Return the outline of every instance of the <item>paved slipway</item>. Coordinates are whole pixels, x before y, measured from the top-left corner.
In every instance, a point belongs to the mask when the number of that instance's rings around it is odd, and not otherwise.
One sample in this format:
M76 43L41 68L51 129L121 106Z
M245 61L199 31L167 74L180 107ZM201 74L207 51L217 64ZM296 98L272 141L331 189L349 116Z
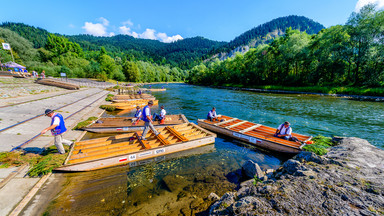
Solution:
M62 91L53 93L34 95L30 97L3 99L2 104L10 104L24 102L26 103L17 104L12 106L0 107L0 152L5 151L10 151L21 145L24 150L37 153L42 151L44 147L53 145L53 138L49 132L41 136L37 136L42 130L50 125L51 119L43 115L41 116L46 108L55 109L62 107L56 111L61 113L66 120L66 127L71 128L79 122L84 120L91 116L97 116L101 115L103 111L97 107L106 102L104 96L109 92L99 88L87 88L76 91ZM17 215L17 212L12 212L19 203L41 179L39 178L29 178L26 174L28 170L27 166L0 169L0 215ZM64 138L70 140L75 140L81 135L81 131L69 131L65 133ZM18 125L18 123L30 118L34 118L29 121ZM31 140L34 136L35 139Z

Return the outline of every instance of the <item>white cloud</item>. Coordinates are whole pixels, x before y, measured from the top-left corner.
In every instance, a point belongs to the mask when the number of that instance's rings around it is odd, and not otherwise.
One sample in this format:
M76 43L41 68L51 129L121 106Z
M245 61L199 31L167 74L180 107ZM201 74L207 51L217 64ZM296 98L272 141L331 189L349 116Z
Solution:
M128 20L121 23L125 26L128 25L129 26L133 26L134 25L132 21L130 20Z
M147 39L155 40L158 38L155 36L155 32L157 32L153 29L146 29L141 35L140 33L140 38Z
M100 17L99 19L102 23L104 26L108 26L109 25L109 21L103 17Z
M355 10L356 12L360 11L361 8L368 4L377 4L377 6L379 9L384 8L384 0L358 0L357 5L356 3Z
M136 38L146 39L157 40L167 43L170 43L178 40L182 40L184 38L183 37L179 35L175 35L170 37L165 33L162 33L160 32L156 34L156 30L152 29L146 29L142 34L132 31L130 27L125 26L121 26L120 28L119 26L119 32L124 35L128 35L132 36Z
M162 42L166 43L170 43L178 40L182 40L183 38L182 36L178 35L170 36L172 37L167 36L167 34L165 33L158 33L157 36Z
M88 34L96 36L103 36L107 35L106 28L105 26L99 23L95 23L95 24L91 22L85 22L85 25L81 28L85 29L85 33Z
M116 34L113 32L107 32L107 26L109 25L109 21L103 17L100 17L98 20L102 23L99 23L85 22L84 26L81 28L85 29L85 34L87 34L95 36L113 36Z

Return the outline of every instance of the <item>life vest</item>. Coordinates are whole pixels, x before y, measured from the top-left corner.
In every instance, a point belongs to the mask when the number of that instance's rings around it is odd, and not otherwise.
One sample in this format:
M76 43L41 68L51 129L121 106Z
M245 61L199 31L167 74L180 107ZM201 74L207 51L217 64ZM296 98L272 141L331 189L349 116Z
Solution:
M281 126L280 124L279 131L280 131L279 134L284 135L290 136L290 135L286 133L291 129L290 126L287 128L286 127L285 134L281 134L282 130L284 126L284 124L282 124Z
M150 122L150 121L147 116L145 112L146 108L150 109L149 110L149 116L151 116L151 113L150 108L148 105L144 107L142 111L142 117L143 115L142 120L146 122Z
M67 131L66 127L65 126L64 119L62 115L58 113L57 113L52 117L51 124L52 126L54 122L54 118L57 117L59 117L60 121L59 125L53 129L51 131L52 135L57 136L55 135L59 135Z
M207 115L207 119L210 118L211 114L213 117L213 113L214 114L212 110L210 111L209 111Z
M142 116L142 111L140 109L136 111L135 116L137 118L141 118Z

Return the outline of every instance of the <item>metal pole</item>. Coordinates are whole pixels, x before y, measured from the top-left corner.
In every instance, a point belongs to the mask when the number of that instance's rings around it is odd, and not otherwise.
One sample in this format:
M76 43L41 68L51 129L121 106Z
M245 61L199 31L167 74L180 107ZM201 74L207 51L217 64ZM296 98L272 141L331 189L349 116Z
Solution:
M12 52L12 48L9 50L11 51L11 55L13 60L13 62L15 62L14 57Z

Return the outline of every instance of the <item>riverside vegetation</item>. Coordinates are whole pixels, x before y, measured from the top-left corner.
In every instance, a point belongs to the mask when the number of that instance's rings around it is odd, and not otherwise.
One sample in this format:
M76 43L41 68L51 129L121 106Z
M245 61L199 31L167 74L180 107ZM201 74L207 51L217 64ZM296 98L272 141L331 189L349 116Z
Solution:
M384 36L383 32L384 20L384 11L375 9L374 5L367 5L357 13L353 12L345 25L332 26L313 35L288 28L283 36L275 39L269 44L263 44L243 54L238 54L233 58L229 58L223 61L206 62L191 68L189 81L194 84L228 86L262 86L266 85L291 86L291 90L301 86L314 86L309 89L316 91L325 89L326 93L332 93L333 87L342 86L352 86L348 88L335 89L334 93L368 94L377 95L384 95L383 87L384 83ZM371 87L380 87L380 89L365 90Z
M320 24L304 17L293 16L278 18L246 32L228 43L212 41L201 37L190 38L167 44L151 40L138 39L125 35L119 35L112 37L96 37L88 35L66 36L51 34L45 30L18 23L3 23L0 27L0 42L10 42L17 62L27 65L30 70L45 71L47 75L58 76L60 72L65 72L70 77L81 77L96 78L101 80L114 79L119 81L142 82L155 82L184 81L194 84L207 85L255 87L280 89L288 87L295 90L299 87L312 91L329 93L375 95L384 96L383 86L384 82L384 37L382 29L384 25L384 12L373 5L367 5L358 12L352 13L346 24L325 28ZM252 47L246 54L238 53L235 57L222 60L217 59L224 52L231 52L242 47ZM3 63L12 58L7 50L0 50Z

